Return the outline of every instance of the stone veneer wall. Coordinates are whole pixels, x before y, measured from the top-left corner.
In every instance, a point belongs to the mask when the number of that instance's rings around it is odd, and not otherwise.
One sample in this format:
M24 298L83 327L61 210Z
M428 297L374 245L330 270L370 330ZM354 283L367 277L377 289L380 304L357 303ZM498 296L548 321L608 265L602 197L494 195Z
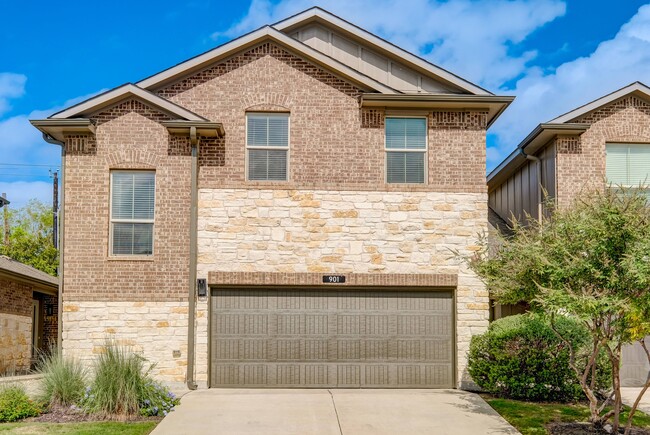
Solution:
M10 279L0 278L0 315L0 375L18 373L30 368L32 329L32 287L28 285Z
M198 277L205 278L213 271L233 272L338 273L408 274L457 274L456 304L457 364L459 385L466 385L469 378L466 372L466 356L471 336L484 331L488 324L488 294L483 284L473 273L452 258L451 249L467 254L476 249L476 235L487 229L487 197L482 193L395 192L214 189L201 189L199 194ZM207 381L208 353L208 301L198 301L196 378L204 386Z
M63 329L64 352L85 362L90 366L95 356L102 352L106 340L113 340L116 344L125 346L141 354L156 365L152 372L154 377L163 381L175 388L184 388L187 359L187 327L188 311L187 302L136 302L116 301L108 302L86 301L64 302L63 309L63 324L68 326Z

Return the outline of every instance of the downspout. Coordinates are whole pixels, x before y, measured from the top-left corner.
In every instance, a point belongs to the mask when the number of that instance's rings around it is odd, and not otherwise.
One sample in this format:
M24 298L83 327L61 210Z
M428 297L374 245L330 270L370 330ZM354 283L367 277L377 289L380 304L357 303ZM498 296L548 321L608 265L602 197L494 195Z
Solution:
M189 306L188 310L188 329L187 380L187 387L191 390L197 390L197 385L194 380L195 350L195 320L196 298L197 256L197 232L198 212L197 208L198 196L198 141L196 127L191 125L190 130L191 156L191 198L190 221L190 249L188 299Z
M42 137L47 142L51 144L61 146L61 174L60 181L61 185L60 194L60 203L58 217L58 225L59 247L58 257L59 262L58 269L58 275L59 281L57 303L57 350L60 355L62 351L62 326L63 304L62 300L64 283L64 233L65 227L64 222L65 214L64 216L65 184L65 143L57 140L48 134L43 133Z
M526 154L522 146L519 150L522 156L528 160L536 162L537 174L537 181L538 179L537 188L538 207L537 214L537 219L541 221L542 217L543 208L542 189L542 164L541 160L537 157L532 155Z

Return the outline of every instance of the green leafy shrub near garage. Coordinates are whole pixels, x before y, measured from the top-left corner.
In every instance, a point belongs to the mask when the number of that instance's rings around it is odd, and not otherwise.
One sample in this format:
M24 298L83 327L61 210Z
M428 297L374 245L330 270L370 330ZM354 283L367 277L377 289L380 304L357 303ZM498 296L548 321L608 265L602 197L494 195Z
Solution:
M38 416L41 412L41 407L29 398L24 389L18 386L0 387L0 423L7 422L11 422L34 416Z
M515 399L538 401L571 401L581 399L584 395L574 373L569 366L570 353L568 347L542 318L531 314L525 314L503 318L492 323L484 334L472 337L469 354L468 370L473 379L482 389L497 396ZM558 331L564 337L568 337L577 349L586 349L589 344L589 334L581 324L568 318L561 318L556 322ZM603 364L599 364L597 383L606 386L612 372L608 372L604 354ZM576 359L580 359L579 352Z

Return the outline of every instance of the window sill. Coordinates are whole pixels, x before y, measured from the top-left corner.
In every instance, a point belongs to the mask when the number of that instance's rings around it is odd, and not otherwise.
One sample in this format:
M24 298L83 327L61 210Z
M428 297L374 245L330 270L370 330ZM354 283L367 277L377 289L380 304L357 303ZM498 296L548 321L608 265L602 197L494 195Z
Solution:
M107 258L108 261L128 261L147 262L151 262L155 261L154 255L135 255L131 256L123 255L116 255L118 256L109 255Z

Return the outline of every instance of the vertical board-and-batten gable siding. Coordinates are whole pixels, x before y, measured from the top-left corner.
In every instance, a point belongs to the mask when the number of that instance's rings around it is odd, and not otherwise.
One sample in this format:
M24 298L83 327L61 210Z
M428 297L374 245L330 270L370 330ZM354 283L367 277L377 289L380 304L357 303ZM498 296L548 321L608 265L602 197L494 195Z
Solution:
M179 81L157 90L158 94L208 119L222 123L225 130L225 139L201 146L201 155L212 154L213 165L201 165L199 188L240 188L366 190L403 190L454 192L485 192L484 172L486 113L481 111L428 112L428 183L421 185L390 185L385 182L384 129L384 110L359 109L358 95L365 92L354 85L288 51L276 43L268 42L243 51ZM290 145L287 182L255 182L246 180L246 156L245 151L246 111L289 111Z
M489 206L503 219L510 223L512 214L519 220L524 219L525 215L529 214L534 218L538 218L538 176L537 163L533 161L527 161L506 180L494 189L489 192ZM553 141L535 155L542 161L542 178L541 183L549 197L555 197L556 193L555 180L556 148L555 143Z
M401 92L412 93L455 94L463 92L445 85L412 69L401 63L380 54L376 51L352 40L335 31L324 26L312 23L296 30L291 36L311 47L361 72L366 75L391 87Z

